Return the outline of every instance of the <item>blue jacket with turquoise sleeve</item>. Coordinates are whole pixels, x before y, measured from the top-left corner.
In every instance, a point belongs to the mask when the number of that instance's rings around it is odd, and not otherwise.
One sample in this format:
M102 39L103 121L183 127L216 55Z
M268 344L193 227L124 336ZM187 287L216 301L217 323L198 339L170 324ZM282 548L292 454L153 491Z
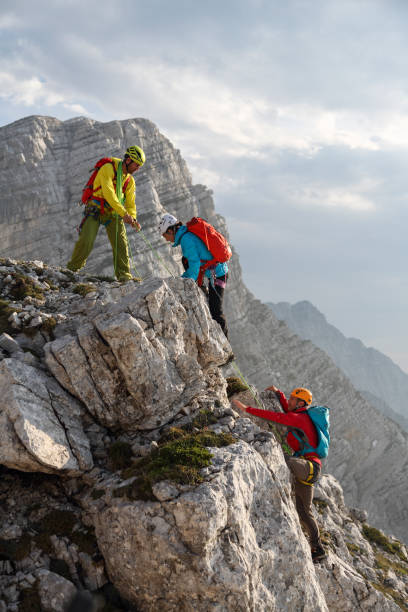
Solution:
M194 234L188 231L187 226L183 225L177 230L175 237L173 247L181 246L183 256L187 259L189 265L187 269L182 275L183 278L191 278L196 281L198 277L201 265L207 261L214 259L211 253L207 248L203 241ZM221 277L227 274L228 270L228 263L218 263L215 268L215 277ZM205 276L211 280L213 279L212 270L206 269Z

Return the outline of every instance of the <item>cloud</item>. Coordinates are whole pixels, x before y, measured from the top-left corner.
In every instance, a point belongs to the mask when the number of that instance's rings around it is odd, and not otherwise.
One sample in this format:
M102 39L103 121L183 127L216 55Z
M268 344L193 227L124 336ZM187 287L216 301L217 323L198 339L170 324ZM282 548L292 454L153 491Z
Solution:
M292 199L298 202L303 206L317 206L333 208L344 208L353 211L370 211L375 209L375 204L369 199L358 192L360 186L355 186L349 190L347 189L339 189L317 186L313 187L305 187L300 192L296 192L291 195Z
M40 104L50 107L56 107L60 106L74 113L84 114L88 114L84 107L79 104L69 102L66 97L62 92L57 92L45 82L41 81L38 77L34 76L30 78L22 79L18 78L15 74L4 72L0 72L0 99L4 99L16 104L21 104L28 107Z

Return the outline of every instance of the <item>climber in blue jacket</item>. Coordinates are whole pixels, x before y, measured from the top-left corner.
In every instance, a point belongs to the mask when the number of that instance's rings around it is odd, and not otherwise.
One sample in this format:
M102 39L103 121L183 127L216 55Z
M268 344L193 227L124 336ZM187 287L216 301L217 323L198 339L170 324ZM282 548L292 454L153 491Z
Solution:
M183 278L190 278L196 281L199 279L201 266L204 262L212 260L213 256L204 243L199 237L188 231L188 228L179 221L172 215L167 213L162 218L159 225L159 231L166 240L173 243L173 247L181 246L185 271L182 275ZM213 268L205 270L204 275L208 280L208 299L210 312L213 319L219 323L226 337L228 337L228 329L225 317L223 311L223 304L224 292L228 276L228 267L227 263L219 263Z

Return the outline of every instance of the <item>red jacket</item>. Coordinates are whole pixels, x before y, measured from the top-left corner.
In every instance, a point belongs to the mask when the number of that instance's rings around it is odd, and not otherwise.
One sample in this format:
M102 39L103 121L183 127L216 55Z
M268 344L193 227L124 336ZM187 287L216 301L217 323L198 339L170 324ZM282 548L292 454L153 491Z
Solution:
M303 431L306 435L311 446L316 447L318 443L318 438L316 429L311 419L306 412L307 408L303 408L295 411L288 412L288 402L284 394L279 389L276 394L283 409L284 413L259 409L248 406L246 412L265 419L290 427L295 427ZM291 432L287 433L287 443L295 452L301 449L301 444ZM317 454L312 452L304 455L305 458L312 459L321 465L321 461Z

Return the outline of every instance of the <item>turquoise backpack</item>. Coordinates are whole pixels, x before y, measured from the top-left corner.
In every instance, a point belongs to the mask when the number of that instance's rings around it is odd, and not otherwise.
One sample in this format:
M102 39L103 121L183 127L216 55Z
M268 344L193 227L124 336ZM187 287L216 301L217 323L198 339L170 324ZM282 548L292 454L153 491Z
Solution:
M292 433L302 446L300 450L295 452L294 456L302 456L308 453L315 452L319 457L324 458L328 456L328 451L330 443L330 435L329 431L330 423L329 408L325 406L313 406L304 411L311 419L317 431L318 441L317 447L312 447L310 444L306 434L302 431L290 428Z

